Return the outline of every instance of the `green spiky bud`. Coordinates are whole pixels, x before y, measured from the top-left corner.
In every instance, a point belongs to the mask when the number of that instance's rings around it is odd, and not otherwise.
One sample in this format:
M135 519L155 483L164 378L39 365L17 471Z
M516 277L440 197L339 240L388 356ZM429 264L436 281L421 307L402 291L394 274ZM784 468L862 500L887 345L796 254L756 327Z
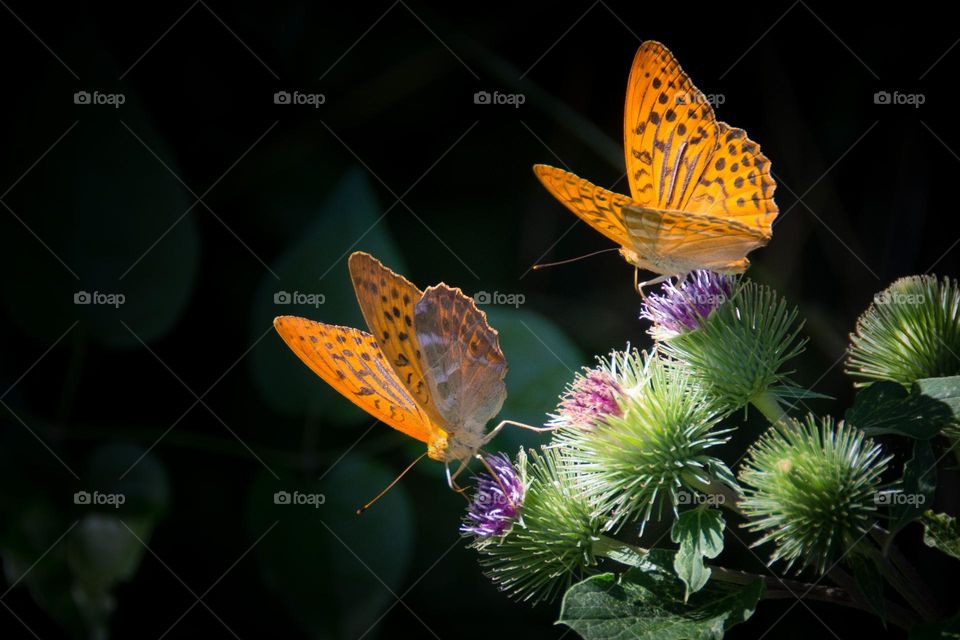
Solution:
M689 369L696 382L707 390L726 411L737 410L774 389L775 385L789 384L787 372L781 371L785 363L802 352L806 340L798 337L801 325L797 320L797 309L789 306L769 287L745 280L736 283L732 295L700 320L698 328L682 332L660 343L660 348L665 355Z
M637 383L620 398L621 413L606 415L592 430L564 429L557 435L556 443L567 451L564 462L573 466L578 485L598 513L609 516L611 528L635 521L645 522L665 504L674 509L681 500L680 494L693 494L719 479L732 484L735 480L722 461L708 454L708 450L727 441L727 431L717 430L721 416L702 389L693 383L687 369L667 365L662 359L635 350L624 356L630 360L629 369L639 373Z
M946 277L940 279L932 275L903 277L876 295L873 302L858 320L855 333L850 336L851 344L845 370L851 375L866 380L891 380L908 386L920 378L960 375L960 290L956 280ZM859 386L869 383L860 381Z
M881 477L891 457L882 457L881 447L854 428L826 417L821 424L811 415L802 423L792 419L782 428L771 428L751 448L739 476L744 491L740 506L747 519L746 528L763 535L754 545L772 542L775 546L770 562L783 561L787 566L812 567L822 574L842 558L863 548L865 535L875 523L876 497Z
M603 527L603 521L592 513L590 506L577 489L569 467L560 461L562 452L554 448L519 452L516 462L516 470L523 488L523 501L517 508L516 520L502 536L476 537L471 546L480 552L482 565L491 579L513 598L533 604L552 601L566 590L583 570L596 564L593 547Z

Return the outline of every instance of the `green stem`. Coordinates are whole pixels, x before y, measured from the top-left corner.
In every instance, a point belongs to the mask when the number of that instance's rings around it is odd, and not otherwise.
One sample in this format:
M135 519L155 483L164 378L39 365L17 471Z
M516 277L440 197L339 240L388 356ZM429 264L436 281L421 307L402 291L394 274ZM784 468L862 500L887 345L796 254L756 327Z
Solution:
M751 401L755 408L760 411L771 424L776 427L786 427L789 417L781 405L776 395L767 390L754 396Z

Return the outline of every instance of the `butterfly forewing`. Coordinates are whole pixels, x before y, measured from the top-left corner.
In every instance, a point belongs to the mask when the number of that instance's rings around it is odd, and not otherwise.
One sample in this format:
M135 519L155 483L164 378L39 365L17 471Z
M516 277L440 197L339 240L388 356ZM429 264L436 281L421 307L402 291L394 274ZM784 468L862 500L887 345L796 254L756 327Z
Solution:
M506 389L503 379L507 372L507 364L499 345L498 335L488 324L484 313L477 309L473 300L467 297L459 290L442 284L429 288L416 306L415 323L427 369L427 378L438 409L446 421L447 429L453 437L459 429L482 431L487 422L498 413L506 397Z
M282 316L273 320L276 330L295 354L315 373L341 394L375 418L416 439L427 443L431 442L437 430L419 409L388 363L373 336L360 330L321 323L298 317Z
M681 209L692 194L717 143L717 125L712 108L703 93L696 88L668 49L658 42L648 41L642 44L636 53L628 81L624 123L624 141L627 172L633 198L639 205L663 209Z
M564 170L545 165L534 165L534 171L538 178L551 194L575 214L609 239L622 246L630 247L630 242L623 219L622 207L632 203L631 199L597 186L584 179Z
M354 252L349 259L349 268L357 298L367 325L397 376L422 409L434 423L441 424L442 417L437 410L426 379L421 349L413 325L415 304L419 302L423 294L419 289L405 278L386 267L377 259L363 252Z

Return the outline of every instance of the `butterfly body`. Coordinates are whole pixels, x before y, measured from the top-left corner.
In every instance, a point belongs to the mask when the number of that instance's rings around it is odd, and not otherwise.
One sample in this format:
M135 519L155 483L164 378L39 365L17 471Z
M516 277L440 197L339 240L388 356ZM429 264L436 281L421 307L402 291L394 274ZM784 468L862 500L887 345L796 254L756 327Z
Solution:
M499 346L498 337L474 302L458 289L441 284L422 291L366 253L357 252L350 256L349 265L355 291L370 332L284 315L273 321L278 332L301 360L337 391L382 422L426 444L428 457L445 463L468 460L491 438L485 424L499 412L507 394L503 381L508 366Z
M548 191L585 222L621 247L621 256L635 267L667 277L699 269L709 269L725 273L741 273L749 264L745 254L767 243L772 235L772 223L778 212L773 196L776 185L770 173L770 162L745 132L717 120L707 97L694 86L669 51L658 42L646 41L639 47L630 73L625 107L624 144L630 196L613 193L562 169L538 164L533 169Z

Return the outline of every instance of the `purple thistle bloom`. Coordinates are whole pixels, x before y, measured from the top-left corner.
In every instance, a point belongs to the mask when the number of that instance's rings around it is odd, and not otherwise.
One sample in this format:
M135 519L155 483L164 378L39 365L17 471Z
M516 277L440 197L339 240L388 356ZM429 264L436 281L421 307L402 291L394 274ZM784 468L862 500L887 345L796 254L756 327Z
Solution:
M609 415L619 416L623 413L617 398L623 395L623 390L609 371L601 368L589 369L584 375L578 374L562 396L557 412L549 424L553 426L567 426L585 430L594 430L597 421Z
M473 535L479 538L488 538L501 535L507 531L516 520L524 497L524 487L515 468L506 454L501 453L494 455L486 455L485 460L497 477L492 476L488 473L482 473L477 476L475 482L475 490L460 530L462 535Z
M734 278L706 270L694 271L676 284L670 281L663 284L660 293L648 295L643 303L640 317L649 319L653 324L649 332L656 340L666 340L691 330L698 329L706 317L716 308L731 297L733 292Z

